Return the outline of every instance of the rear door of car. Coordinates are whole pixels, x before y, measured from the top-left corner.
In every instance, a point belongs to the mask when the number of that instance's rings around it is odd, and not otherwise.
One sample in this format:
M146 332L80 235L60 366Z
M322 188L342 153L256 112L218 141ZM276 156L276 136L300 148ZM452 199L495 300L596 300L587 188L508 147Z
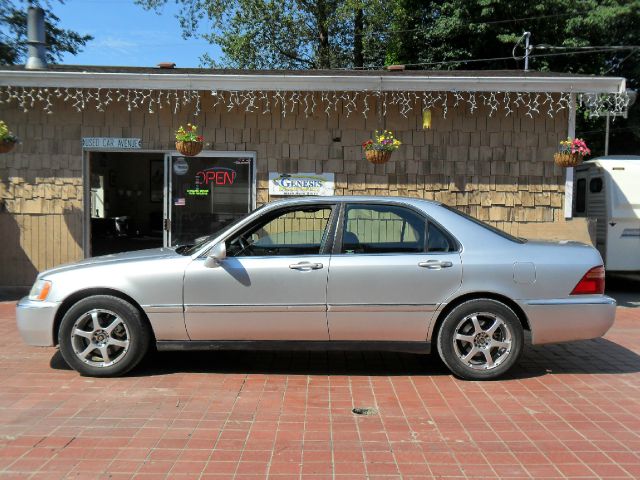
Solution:
M424 341L427 337L428 323L434 312L441 303L460 287L462 276L462 267L458 244L442 227L428 220L423 214L412 207L398 203L354 203L345 203L341 210L330 267L327 293L329 333L331 340L413 341Z

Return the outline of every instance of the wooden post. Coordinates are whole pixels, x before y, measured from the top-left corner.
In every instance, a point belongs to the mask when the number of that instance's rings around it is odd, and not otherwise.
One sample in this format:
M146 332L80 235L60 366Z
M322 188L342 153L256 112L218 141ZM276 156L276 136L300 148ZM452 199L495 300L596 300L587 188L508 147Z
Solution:
M573 197L573 188L574 168L569 166L566 170L564 206L564 215L565 219L572 219ZM575 138L576 110L576 95L572 92L570 95L568 123L568 137Z

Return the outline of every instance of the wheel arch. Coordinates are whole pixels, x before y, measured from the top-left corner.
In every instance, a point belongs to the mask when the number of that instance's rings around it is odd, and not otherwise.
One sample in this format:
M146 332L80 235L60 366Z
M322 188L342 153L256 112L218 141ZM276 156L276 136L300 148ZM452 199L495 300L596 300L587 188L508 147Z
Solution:
M128 295L118 290L104 287L99 288L91 288L85 289L75 292L64 299L56 313L53 325L53 337L54 345L58 345L59 341L58 337L60 325L64 316L71 307L81 300L92 296L101 295L107 295L119 298L129 303L140 312L141 318L148 327L152 338L152 346L155 345L155 335L150 320L138 302Z
M529 321L523 309L515 301L504 295L492 292L470 292L451 300L438 314L431 331L429 339L434 342L437 337L439 329L447 315L456 307L465 302L471 300L488 299L497 301L504 304L514 311L525 331L531 331Z

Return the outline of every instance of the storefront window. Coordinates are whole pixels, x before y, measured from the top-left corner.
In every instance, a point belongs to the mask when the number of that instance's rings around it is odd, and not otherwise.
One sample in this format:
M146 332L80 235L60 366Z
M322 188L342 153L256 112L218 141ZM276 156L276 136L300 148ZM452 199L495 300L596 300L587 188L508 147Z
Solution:
M251 210L252 160L248 158L213 156L183 157L171 157L171 196L170 200L171 216L171 245L193 244L198 238L214 234Z

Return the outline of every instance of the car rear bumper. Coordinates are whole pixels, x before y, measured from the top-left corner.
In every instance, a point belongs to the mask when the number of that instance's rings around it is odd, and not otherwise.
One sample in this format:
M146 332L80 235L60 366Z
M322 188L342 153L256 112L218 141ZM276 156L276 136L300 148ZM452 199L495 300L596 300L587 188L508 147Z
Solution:
M19 332L24 342L29 345L38 346L54 346L53 328L56 314L60 304L52 302L32 301L25 297L18 304L16 308L16 319Z
M521 305L528 319L531 330L533 344L541 344L590 339L603 336L613 324L615 319L616 301L610 297L602 296L590 296L567 299L535 300L523 301Z

